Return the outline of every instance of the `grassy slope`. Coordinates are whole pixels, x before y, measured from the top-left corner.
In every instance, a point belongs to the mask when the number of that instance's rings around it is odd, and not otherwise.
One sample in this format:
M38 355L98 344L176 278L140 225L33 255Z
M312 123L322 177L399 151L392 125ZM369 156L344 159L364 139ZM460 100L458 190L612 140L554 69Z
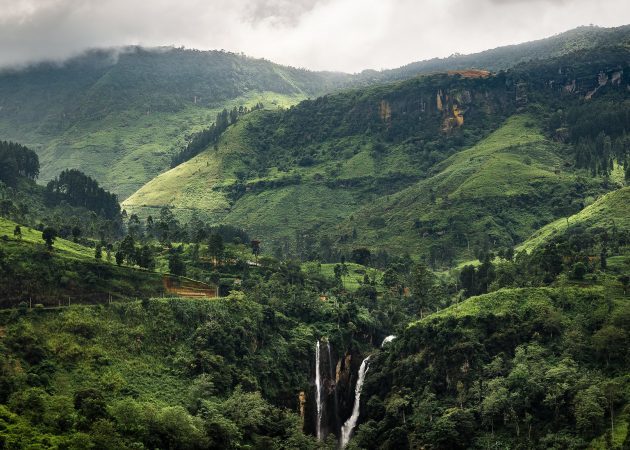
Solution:
M157 177L123 202L124 209L145 215L152 214L161 206L168 205L181 217L195 209L212 222L225 222L244 228L268 242L273 241L276 245L294 240L296 230L314 230L321 234L330 234L332 229L359 208L377 200L379 196L390 194L422 177L432 162L444 157L444 153L462 146L459 138L473 140L487 132L490 122L503 112L502 99L504 88L496 89L495 83L472 82L445 75L439 75L361 90L350 91L312 102L304 102L292 110L276 114L261 112L249 114L223 135L218 150L210 148L195 158ZM441 86L449 86L455 96L464 92L470 98L472 92L470 119L462 132L445 136L440 132L446 111L438 110L434 103L406 102L410 98L432 98ZM453 143L433 152L405 139L410 136L427 136ZM233 185L239 173L246 174L246 192L235 201L225 194ZM378 114L383 102L392 106L392 124ZM383 151L375 152L374 147L390 131L398 137L385 142ZM257 144L264 139L271 140L271 150L263 154ZM298 163L306 155L315 155L312 165ZM304 136L288 144L285 136ZM299 177L300 181L282 182L292 177ZM412 119L416 113L422 116L422 121Z
M230 108L241 105L250 107L259 102L271 107L278 106L284 107L296 103L305 97L301 95L283 95L269 92L245 95L211 108L190 105L177 112L157 112L148 114L140 111L126 111L122 113L112 113L97 123L73 126L62 134L49 140L44 138L34 146L41 154L42 173L41 180L45 181L53 177L66 168L78 168L95 177L106 188L118 194L121 199L126 198L142 185L169 167L172 155L180 148L185 146L186 137L214 122L216 114L224 107Z
M301 175L302 182L298 184L248 192L233 204L219 188L233 182L237 170L247 168L244 162L250 150L242 135L247 119L233 127L224 135L218 151L209 149L192 160L157 177L122 204L129 211L156 214L161 205L169 205L184 216L195 208L210 220L235 224L268 241L293 240L296 229L317 228L319 233L350 236L355 228L358 236L350 245L372 245L376 242L389 249L426 253L430 245L448 236L450 223L455 220L465 223L472 244L484 233L504 245L510 245L525 238L538 226L555 218L549 208L523 207L512 203L513 199L530 198L539 203L545 203L544 192L568 189L575 180L575 174L559 171L563 162L558 144L548 141L539 130L536 120L526 115L518 115L511 118L498 130L471 148L460 152L440 163L432 170L433 175L396 194L379 196L360 188L332 187L318 181L315 175L320 174L326 179L350 180L360 177L377 177L398 170L411 175L414 169L406 154L395 145L383 160L375 161L368 144L359 137L345 138L328 144L350 149L346 159L331 161L311 167L293 169L291 173ZM433 229L424 240L414 225L417 220ZM250 181L255 182L278 180L279 174L272 168L266 178ZM370 220L375 217L384 217L385 227L374 226ZM431 204L431 190L435 191L436 203ZM462 236L460 247L466 244Z
M543 136L533 118L525 115L518 115L512 117L498 130L471 148L456 154L438 165L432 176L355 214L355 220L345 221L340 232L348 234L353 227L358 231L357 245L381 242L395 250L410 250L425 253L430 245L448 237L449 233L455 233L452 222L459 222L462 236L460 247L464 245L466 234L472 242L486 235L493 241L507 245L516 240L526 238L541 221L550 221L553 217L548 209L543 211L537 209L535 203L544 203L544 189L548 191L566 189L575 181L575 175L560 170L562 166L559 145L549 141ZM376 216L385 218L386 228L380 230L369 227L369 219ZM534 205L525 206L516 202L520 198L533 199ZM431 190L435 193L435 204L431 200ZM415 220L420 222L419 228L414 227Z
M54 244L54 248L61 256L78 259L94 261L94 250L79 244L60 238L56 238ZM40 231L29 228L25 226L21 226L22 242L34 245L43 245L42 234ZM13 233L15 229L16 223L7 219L0 217L0 236L6 235L10 241L15 239Z
M371 279L375 279L379 286L382 281L382 272L377 269L371 268L355 263L346 263L348 270L348 275L342 277L344 288L350 291L356 291L361 285L365 274L368 274ZM307 273L315 273L320 274L330 279L334 279L334 268L337 264L327 263L321 264L317 262L307 262L302 265L303 270Z
M157 214L161 206L168 205L179 216L185 218L194 210L211 221L229 223L247 229L251 234L278 242L295 239L295 230L316 227L322 230L329 229L346 218L363 204L376 198L377 194L354 188L330 187L325 184L326 179L350 180L362 177L386 176L387 172L405 173L409 176L414 176L412 164L399 146L394 146L388 155L376 162L370 152L369 140L359 137L348 137L325 142L324 146L345 148L347 153L340 161L331 160L314 166L293 168L288 172L279 172L275 167L271 167L266 177L249 180L250 184L277 181L283 177L298 175L302 181L296 184L248 192L235 202L230 201L222 188L234 183L237 171L248 170L247 162L252 151L244 137L244 128L249 120L255 121L257 117L247 117L224 133L217 152L211 148L189 161L156 177L123 202L123 208L141 215Z
M239 138L239 131L246 120L242 120L234 126L230 127L224 135L217 152L211 148L190 160L157 176L123 202L122 206L129 211L138 212L148 214L155 214L160 207L166 205L176 208L179 212L194 209L199 210L206 215L224 213L229 206L229 202L224 193L212 190L214 186L227 178L232 179L234 173L226 173L224 166L224 160L229 153L242 153L242 144Z
M124 49L116 59L110 52L93 51L72 59L62 65L46 64L32 66L20 71L0 71L0 138L23 142L38 152L42 163L41 180L46 181L67 168L78 168L93 176L123 199L169 166L171 155L185 145L185 140L194 132L211 124L215 119L216 113L225 107L248 106L261 102L271 108L292 105L305 98L330 90L348 76L340 74L304 71L225 52L197 52L178 49L160 50Z
M40 302L48 306L55 305L60 301L69 298L91 302L104 301L110 294L114 298L126 298L136 296L160 295L163 291L161 274L124 266L118 267L113 261L107 262L104 251L102 260L96 261L94 249L60 238L55 239L52 252L46 251L41 232L21 225L22 239L15 239L13 233L16 223L0 217L0 251L3 274L8 277L1 291L8 293L6 299L0 294L0 307L14 306L22 299L32 298L34 302Z
M630 187L623 188L604 195L578 213L567 218L561 218L545 226L537 231L527 240L518 246L517 250L530 252L535 248L540 246L555 236L560 235L569 227L581 226L589 229L598 228L626 230L630 229Z

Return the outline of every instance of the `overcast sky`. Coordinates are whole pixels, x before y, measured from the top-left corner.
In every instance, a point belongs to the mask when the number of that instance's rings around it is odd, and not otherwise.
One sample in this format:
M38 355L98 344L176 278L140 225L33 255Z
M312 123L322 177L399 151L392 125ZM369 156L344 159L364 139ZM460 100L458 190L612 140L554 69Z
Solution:
M397 67L413 61L458 53L469 53L499 46L542 38L582 25L616 26L630 23L630 0L455 0L0 0L0 65L15 65L45 59L62 59L88 48L136 44L148 46L171 45L202 49L224 49L299 67L353 72L368 68L377 69Z

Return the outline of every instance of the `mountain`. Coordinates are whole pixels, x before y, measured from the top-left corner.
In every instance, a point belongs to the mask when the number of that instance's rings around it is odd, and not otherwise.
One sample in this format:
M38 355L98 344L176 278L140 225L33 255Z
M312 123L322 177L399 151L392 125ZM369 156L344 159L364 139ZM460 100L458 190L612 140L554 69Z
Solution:
M172 48L148 49L129 47L109 50L95 50L61 63L42 63L23 69L4 69L0 74L0 134L6 139L22 142L38 152L42 164L41 179L47 181L63 169L78 168L91 175L123 198L169 166L170 158L192 132L212 122L217 112L226 107L263 103L270 107L283 106L334 88L348 77L342 74L315 72L280 66L267 61L219 51L203 52Z
M577 50L614 45L623 46L630 42L630 27L614 28L583 27L543 40L500 48L470 55L462 55L413 63L401 68L379 72L367 71L353 75L325 72L315 72L287 67L227 52L186 50L179 48L151 48L129 47L95 50L59 63L41 63L23 68L0 70L0 139L22 142L37 151L42 164L41 180L46 182L64 169L76 168L97 179L100 183L123 199L160 173L168 169L173 155L184 147L194 133L210 125L222 109L263 103L267 108L287 107L307 98L349 87L365 86L413 77L419 74L478 68L493 71L507 69L521 62L558 56Z
M193 211L211 222L235 224L263 241L274 254L290 253L302 259L331 253L331 247L345 251L358 247L395 252L410 251L427 258L435 265L450 265L454 260L469 259L481 248L513 247L549 221L580 211L585 200L615 187L610 178L592 177L583 171L576 155L579 139L595 139L601 130L608 131L620 149L616 157L607 149L604 171L627 160L624 119L628 114L628 53L624 46L577 52L553 59L530 62L496 74L474 70L422 76L406 81L344 91L303 102L285 111L261 111L249 114L225 132L217 145L157 177L123 202L123 207L144 217L157 214L164 205L185 220ZM591 122L575 119L593 114Z
M379 74L367 71L363 73L366 77L375 76L387 79L406 78L421 73L477 68L492 71L506 70L521 63L559 57L576 51L615 46L626 47L630 46L630 25L611 28L603 28L595 26L582 26L547 38L520 44L504 46L468 55L455 54L447 58L436 58L424 61L414 62L396 69L386 70Z

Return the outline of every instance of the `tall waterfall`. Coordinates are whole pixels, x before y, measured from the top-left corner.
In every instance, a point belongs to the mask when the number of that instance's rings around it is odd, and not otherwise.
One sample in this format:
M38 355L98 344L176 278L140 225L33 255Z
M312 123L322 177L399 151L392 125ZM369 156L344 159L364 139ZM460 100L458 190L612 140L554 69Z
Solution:
M350 439L359 417L360 401L361 392L364 381L365 375L368 369L368 363L370 356L367 356L362 362L359 370L357 383L355 389L355 398L352 413L349 419L346 421L341 430L340 448L344 448L346 446Z
M320 341L318 340L316 344L316 381L316 397L317 419L316 429L317 439L320 440L322 439L321 425L323 412L322 407L322 392L321 394L322 383L320 371Z

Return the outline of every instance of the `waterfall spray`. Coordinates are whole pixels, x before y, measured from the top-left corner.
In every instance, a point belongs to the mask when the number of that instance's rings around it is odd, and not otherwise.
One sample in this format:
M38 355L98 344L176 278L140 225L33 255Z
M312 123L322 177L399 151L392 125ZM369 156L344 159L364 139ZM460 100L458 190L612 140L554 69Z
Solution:
M316 381L316 397L317 417L316 432L318 440L321 440L322 436L321 430L322 412L321 378L320 369L320 341L318 340L316 344Z
M361 392L364 381L365 375L368 369L368 363L370 356L367 356L362 362L359 370L357 383L355 389L355 398L352 413L350 417L342 427L341 432L340 447L344 448L350 440L353 431L357 423L359 417L360 401Z
M382 347L386 346L384 345L394 340L397 337L394 335L388 335L382 342L381 347Z

